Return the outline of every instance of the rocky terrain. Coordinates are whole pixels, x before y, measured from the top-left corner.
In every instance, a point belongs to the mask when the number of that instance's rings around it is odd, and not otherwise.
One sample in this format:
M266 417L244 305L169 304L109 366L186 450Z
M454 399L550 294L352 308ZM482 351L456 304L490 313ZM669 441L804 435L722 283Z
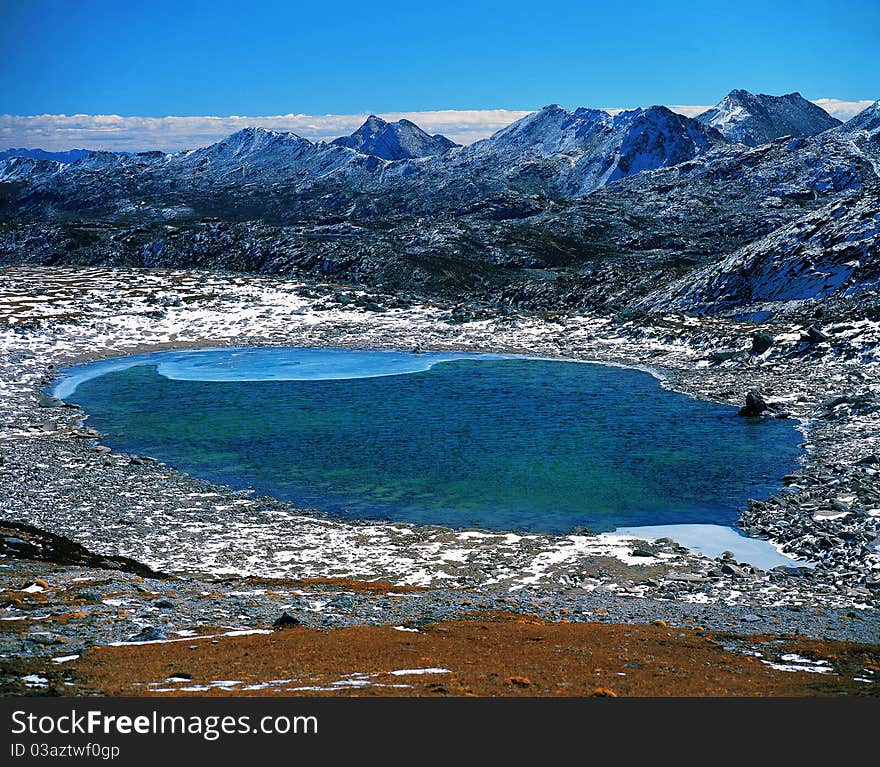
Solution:
M787 634L875 643L880 635L880 449L878 247L880 243L880 126L875 105L848 123L819 132L805 128L750 147L660 106L618 114L549 106L481 142L432 155L390 160L357 149L259 129L244 130L213 146L172 155L91 153L72 163L17 157L0 161L0 264L0 368L0 518L6 519L0 573L4 586L2 653L12 659L12 687L22 658L61 658L107 642L242 631L270 631L282 612L306 627L451 621L475 611L537 614L547 620L691 623L725 632ZM669 388L747 409L748 415L794 418L804 435L803 463L773 498L750 501L739 521L744 531L808 565L764 571L728 555L704 556L665 539L649 542L613 534L556 536L342 521L242 490L211 485L144 456L113 454L74 409L44 394L59 369L84 360L170 347L262 344L454 349L535 353L651 368ZM402 591L395 598L350 585L378 579ZM800 103L784 96L786 121Z

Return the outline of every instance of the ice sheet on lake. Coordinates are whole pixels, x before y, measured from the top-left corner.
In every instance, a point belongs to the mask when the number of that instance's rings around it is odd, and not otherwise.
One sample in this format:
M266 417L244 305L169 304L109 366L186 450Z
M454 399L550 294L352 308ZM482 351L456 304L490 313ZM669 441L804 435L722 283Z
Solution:
M50 391L54 396L63 399L72 395L80 384L106 374L138 366L155 365L159 374L173 380L216 382L225 381L277 381L340 380L389 376L428 371L438 363L467 359L491 360L522 359L522 355L515 355L457 352L431 352L417 353L409 351L329 348L264 347L260 348L233 348L168 351L103 360L71 368L63 373Z
M656 540L660 538L669 538L687 548L713 558L718 557L725 551L731 551L738 562L746 562L761 569L767 570L780 565L785 566L813 567L811 563L795 560L781 553L770 541L746 537L730 527L707 524L679 524L675 525L628 527L615 529L615 534L646 540Z

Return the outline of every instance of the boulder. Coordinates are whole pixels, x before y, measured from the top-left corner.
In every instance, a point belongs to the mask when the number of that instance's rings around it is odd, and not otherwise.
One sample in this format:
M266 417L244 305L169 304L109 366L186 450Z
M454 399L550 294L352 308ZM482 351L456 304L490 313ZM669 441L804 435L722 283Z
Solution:
M273 622L273 628L277 630L282 630L298 626L302 623L296 618L292 616L287 612L285 611L280 617Z
M712 361L717 363L729 361L735 359L741 358L744 352L737 350L723 349L714 351L711 353L710 358Z
M767 351L774 343L774 339L772 335L765 331L756 331L752 336L752 342L751 353L754 355L760 355Z
M746 395L745 405L738 411L738 415L745 417L756 417L761 415L771 409L768 404L758 392L751 390Z
M808 342L808 343L815 344L821 343L829 341L829 336L815 326L810 326L807 330L802 339Z
M167 635L164 629L158 626L145 626L136 634L130 637L125 641L129 642L156 641L166 639Z

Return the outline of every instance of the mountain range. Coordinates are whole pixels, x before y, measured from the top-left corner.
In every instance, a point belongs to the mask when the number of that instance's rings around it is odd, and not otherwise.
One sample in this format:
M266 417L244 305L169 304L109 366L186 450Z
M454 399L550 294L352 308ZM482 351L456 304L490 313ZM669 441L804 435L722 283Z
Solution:
M159 266L195 266L288 274L311 274L426 294L504 303L527 309L570 307L623 311L725 312L766 301L805 301L863 294L872 283L880 232L877 196L880 155L880 107L876 103L844 125L798 94L770 96L735 90L706 113L691 119L661 106L618 112L550 105L469 146L460 147L405 120L390 124L373 115L353 134L328 142L313 142L293 134L248 127L211 146L172 154L91 152L71 162L19 156L0 161L0 261L77 262Z
M81 149L74 149L58 152L46 151L41 149L11 148L4 151L0 151L0 161L16 157L20 157L38 160L43 160L56 161L62 163L71 163L90 153L89 150Z

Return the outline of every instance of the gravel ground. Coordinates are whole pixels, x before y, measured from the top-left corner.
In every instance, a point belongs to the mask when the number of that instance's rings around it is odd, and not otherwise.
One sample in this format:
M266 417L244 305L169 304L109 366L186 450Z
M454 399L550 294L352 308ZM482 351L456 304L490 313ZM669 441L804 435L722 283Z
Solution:
M875 351L880 332L873 323L825 324L819 329L668 316L648 326L610 318L501 315L445 305L336 287L230 275L107 269L6 267L0 278L0 517L66 536L98 554L129 557L175 577L161 581L111 569L42 563L7 552L0 565L4 593L2 652L7 657L77 654L90 644L190 632L266 629L285 611L306 625L320 627L373 623L413 625L482 610L504 609L558 620L648 622L659 619L717 630L878 641L880 489L880 409ZM668 388L736 406L754 389L779 413L796 420L805 435L802 465L777 496L742 509L744 531L769 540L787 555L816 563L815 568L760 571L729 558L709 559L668 541L649 544L612 534L559 536L473 531L334 519L247 491L215 486L145 457L113 454L82 421L82 414L42 393L61 368L79 361L162 348L260 344L478 350L538 353L650 368ZM420 588L416 591L380 592L301 582L309 578L346 578ZM769 333L770 347L754 339Z

